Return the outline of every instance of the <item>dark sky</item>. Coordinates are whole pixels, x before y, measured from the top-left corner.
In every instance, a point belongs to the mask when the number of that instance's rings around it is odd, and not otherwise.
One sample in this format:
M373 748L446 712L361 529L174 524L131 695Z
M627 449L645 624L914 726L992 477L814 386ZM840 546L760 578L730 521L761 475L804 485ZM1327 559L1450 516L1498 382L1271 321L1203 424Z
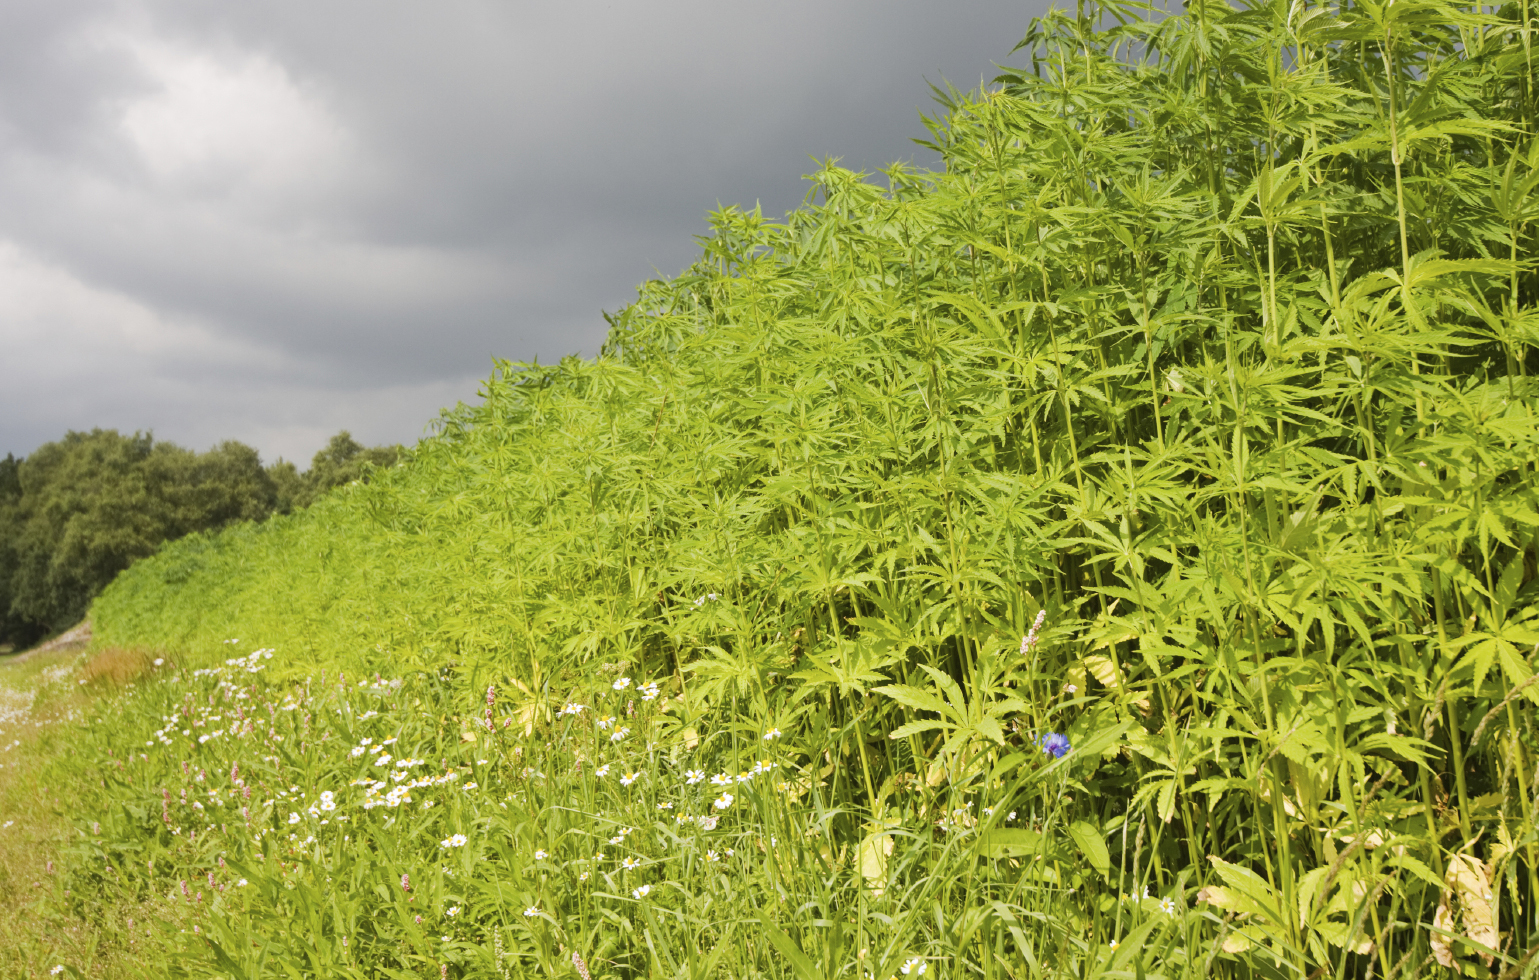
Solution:
M0 5L0 453L24 454L72 429L144 430L199 450L230 437L302 463L342 427L369 443L416 440L440 407L472 399L493 355L519 360L596 352L607 328L600 311L621 308L644 278L677 273L692 260L706 213L719 203L760 204L776 216L800 203L815 156L841 156L845 165L871 171L898 159L934 163L910 138L924 135L918 112L933 110L927 80L974 89L1008 54L1046 0L820 0L748 4L708 0L504 2L393 0L124 2L51 0Z

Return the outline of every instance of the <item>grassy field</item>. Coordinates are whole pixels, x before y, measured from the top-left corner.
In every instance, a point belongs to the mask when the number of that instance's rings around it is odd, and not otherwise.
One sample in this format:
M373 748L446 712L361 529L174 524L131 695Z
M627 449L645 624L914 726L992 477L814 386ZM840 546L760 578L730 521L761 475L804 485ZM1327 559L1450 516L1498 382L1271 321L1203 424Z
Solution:
M1491 8L1400 0L1381 5L1191 4L1177 17L1111 3L1040 18L987 91L946 93L928 125L943 171L818 169L807 204L780 222L731 208L715 214L698 263L615 314L603 354L549 365L499 363L476 405L455 407L401 463L291 516L182 540L124 573L94 604L95 653L40 683L27 764L68 795L58 817L8 775L6 808L36 822L30 849L5 844L39 911L7 948L20 975L259 977L1288 977L1532 976L1539 947L1539 539L1535 493L1539 163L1531 2Z

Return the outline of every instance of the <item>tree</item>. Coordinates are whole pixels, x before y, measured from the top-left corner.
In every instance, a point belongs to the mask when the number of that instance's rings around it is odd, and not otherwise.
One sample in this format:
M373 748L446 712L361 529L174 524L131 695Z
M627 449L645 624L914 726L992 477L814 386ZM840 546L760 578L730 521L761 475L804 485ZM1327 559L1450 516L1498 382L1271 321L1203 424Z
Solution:
M21 462L9 456L0 474L0 517L0 636L21 643L72 624L83 616L93 596L133 561L154 553L164 541L195 531L216 529L238 520L261 520L274 510L276 491L254 448L229 441L202 455L140 433L127 437L114 430L95 429L88 433L68 432L62 441L45 444Z
M392 466L398 461L401 450L399 446L365 447L355 441L346 429L331 438L327 446L315 454L308 472L301 477L299 491L295 497L295 506L308 506L332 488L356 481L367 481L370 469Z
M395 463L399 446L364 448L345 431L336 434L302 475L292 463L281 460L265 469L255 448L229 440L202 454L138 433L128 437L114 430L95 429L88 433L70 431L62 440L44 445L22 461L9 454L0 464L0 641L25 645L50 632L66 628L84 616L93 598L127 565L156 551L168 540L306 506L333 487L368 477L370 469Z

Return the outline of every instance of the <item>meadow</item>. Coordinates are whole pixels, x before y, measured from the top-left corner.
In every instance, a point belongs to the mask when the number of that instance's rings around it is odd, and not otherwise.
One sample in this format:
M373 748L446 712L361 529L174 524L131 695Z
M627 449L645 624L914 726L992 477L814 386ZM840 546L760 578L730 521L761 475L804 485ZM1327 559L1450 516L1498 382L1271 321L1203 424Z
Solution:
M1539 511L1535 505L1539 178L1533 4L1198 2L1174 16L1116 1L1036 19L994 83L971 94L941 88L927 135L945 167L865 175L823 163L803 207L779 220L730 207L714 214L697 263L616 313L602 354L548 365L499 361L477 404L449 409L404 460L291 515L183 539L122 573L92 606L97 649L36 682L30 765L72 797L36 834L60 855L34 901L59 929L8 926L9 974L177 977L1177 978L1528 977L1539 971Z

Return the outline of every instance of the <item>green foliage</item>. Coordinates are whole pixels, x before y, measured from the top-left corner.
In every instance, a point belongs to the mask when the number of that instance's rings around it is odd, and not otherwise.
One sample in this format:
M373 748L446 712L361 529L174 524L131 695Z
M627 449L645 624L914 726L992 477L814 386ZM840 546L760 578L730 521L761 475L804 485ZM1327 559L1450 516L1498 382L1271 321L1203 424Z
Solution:
M197 530L218 528L234 521L261 519L272 509L272 488L253 449L231 441L200 455L144 435L124 436L113 430L97 430L87 433L70 432L61 442L46 444L14 466L15 489L0 506L0 598L10 636L61 629L79 620L99 589L133 561L153 553L162 541Z
M309 470L301 474L293 463L280 460L267 470L274 484L277 498L276 511L286 514L297 508L307 507L331 489L357 481L366 482L372 469L392 467L398 460L402 451L400 446L365 447L355 441L348 431L344 430L332 437L327 446L315 454Z
M88 433L69 432L61 442L45 444L22 462L9 455L0 465L0 638L24 643L77 622L100 590L131 562L154 553L163 542L196 532L217 530L235 523L265 520L271 513L306 506L336 485L365 478L370 466L391 466L398 447L361 448L345 431L333 438L304 475L282 461L264 470L255 449L230 440L201 455L143 434L124 436L115 431L98 429Z
M658 730L658 752L686 751L708 731L741 748L769 727L786 732L785 769L806 787L828 779L815 858L757 869L740 906L787 911L763 936L784 955L734 960L733 976L888 969L847 942L847 930L887 924L886 950L931 950L957 974L1163 973L1306 977L1516 964L1539 940L1534 651L1539 648L1535 394L1539 146L1529 4L1490 9L1416 0L1316 7L1202 2L1156 21L1119 2L1038 19L1020 46L1025 63L979 94L942 93L943 113L928 123L944 172L887 171L885 185L827 163L806 205L779 223L731 208L714 214L701 261L615 315L602 356L550 365L499 363L478 404L449 411L402 465L290 517L180 542L119 578L94 607L107 639L211 653L231 634L278 649L294 677L319 665L458 675L527 693L522 725L561 760L554 709L607 662L679 691L689 723ZM710 974L660 958L721 923L698 893L677 915L551 899L553 922L587 908L634 942L615 973ZM1173 924L1135 898L1147 889L1192 911ZM1035 737L1064 731L1076 750L1045 765ZM979 825L983 801L1027 816L1027 826ZM564 819L556 796L534 805L533 827ZM492 897L481 934L523 897ZM1020 641L1044 609L1046 631Z

